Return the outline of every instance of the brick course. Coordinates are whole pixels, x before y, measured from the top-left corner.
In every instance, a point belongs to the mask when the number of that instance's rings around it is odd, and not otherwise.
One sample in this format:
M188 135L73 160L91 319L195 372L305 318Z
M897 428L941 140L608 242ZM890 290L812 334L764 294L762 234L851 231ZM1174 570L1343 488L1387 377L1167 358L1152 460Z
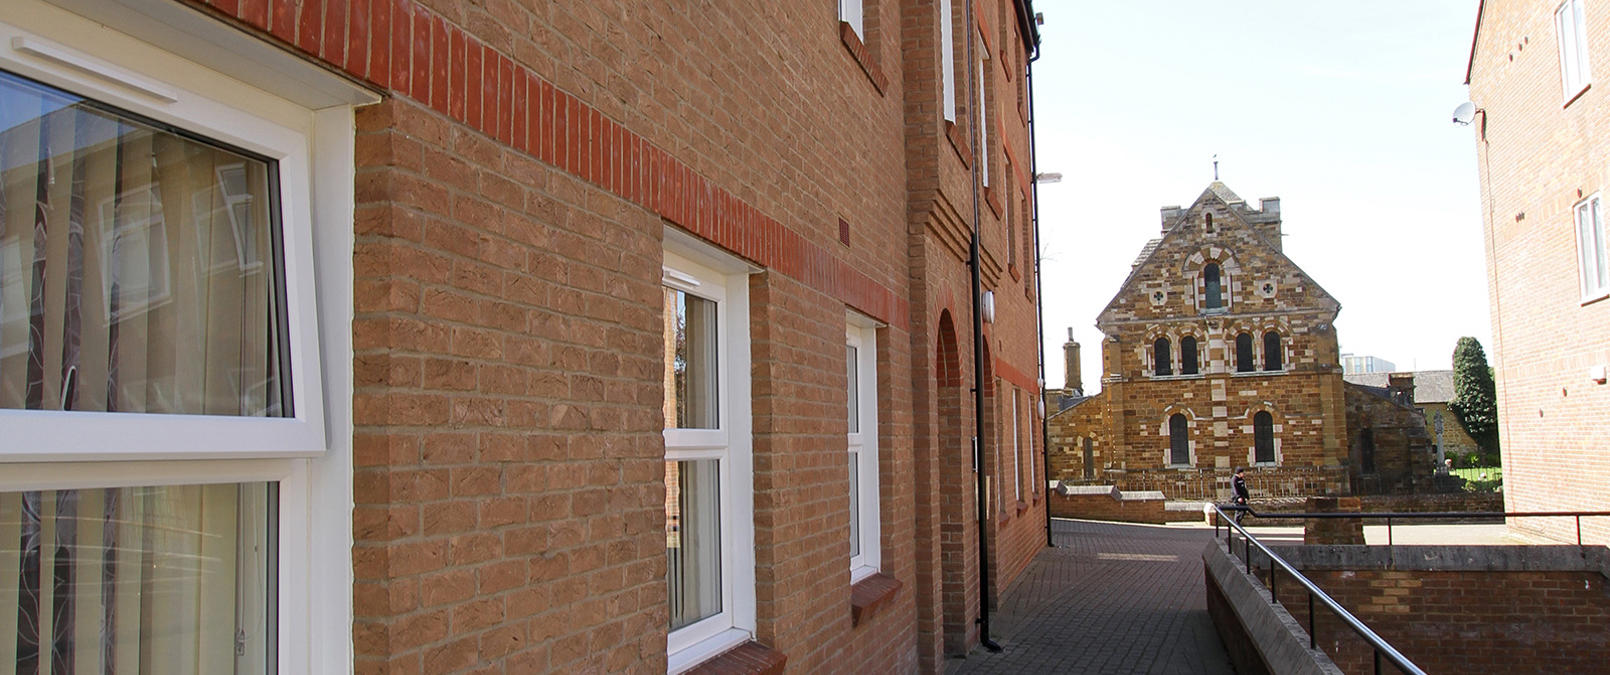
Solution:
M546 6L418 0L187 0L196 6L388 95L357 113L354 316L354 639L358 673L664 670L666 645L660 260L667 223L762 269L750 282L758 639L801 671L930 672L977 641L979 580L970 465L972 348L965 238L976 228L982 241L984 286L998 295L986 364L1032 403L1039 393L1032 269L1002 275L1014 240L1031 252L1026 203L971 213L975 177L939 114L937 18L928 4L871 2L862 40L847 39L830 3L775 8L762 2L703 9L611 2ZM843 340L846 307L881 321L877 344L883 572L902 586L856 623L848 575ZM1027 117L1002 113L1022 92L1018 6L1011 2L979 2L975 19L992 45L987 84L992 129L985 155L997 190L1032 195ZM1043 474L1024 471L1024 504L990 527L992 592L1008 586L1044 542ZM958 62L958 133L969 150L967 75L977 69ZM957 60L965 59L962 6L955 2ZM1032 411L1019 426L1039 429Z

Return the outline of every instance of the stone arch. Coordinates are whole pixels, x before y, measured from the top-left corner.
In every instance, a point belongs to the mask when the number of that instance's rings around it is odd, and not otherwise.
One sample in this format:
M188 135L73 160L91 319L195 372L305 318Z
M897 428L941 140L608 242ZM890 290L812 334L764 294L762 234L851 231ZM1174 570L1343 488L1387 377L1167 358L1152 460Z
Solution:
M1241 417L1242 423L1238 428L1239 436L1232 447L1245 450L1245 466L1280 466L1284 464L1284 441L1289 427L1286 419L1279 409L1270 401L1260 401L1246 408ZM1273 459L1260 461L1258 450L1259 418L1260 414L1269 416L1268 439L1270 446L1268 450Z
M1187 257L1180 271L1192 291L1194 307L1199 313L1217 313L1230 311L1233 307L1239 290L1239 283L1243 277L1241 269L1232 251L1220 246L1206 246ZM1219 302L1217 307L1209 307L1209 269L1218 270Z
M1196 467L1198 452L1197 436L1198 418L1189 407L1178 404L1171 404L1163 410L1158 429L1159 436L1163 439L1161 458L1161 464L1165 467ZM1182 441L1175 435L1182 430L1185 434ZM1184 462L1174 461L1183 453Z

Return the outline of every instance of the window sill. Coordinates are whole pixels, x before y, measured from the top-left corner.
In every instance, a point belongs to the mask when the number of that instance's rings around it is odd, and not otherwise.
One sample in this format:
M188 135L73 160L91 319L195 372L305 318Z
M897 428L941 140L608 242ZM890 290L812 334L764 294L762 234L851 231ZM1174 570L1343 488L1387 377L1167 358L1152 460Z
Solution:
M737 646L699 664L691 670L682 671L698 675L781 675L785 669L787 657L780 652L755 642L749 641Z
M984 185L984 191L985 201L993 213L997 218L1001 217L1003 208L1001 202L998 192L989 185ZM987 161L987 158L981 161Z
M884 94L888 85L888 81L877 61L868 51L862 40L848 22L841 21L839 25L840 29L841 40L851 55L856 61L881 96Z
M1015 263L1009 263L1008 268L1008 273L1014 281L1021 281L1022 277L1020 271Z
M1587 92L1591 89L1591 82L1583 84L1582 88L1572 95L1567 98L1562 105L1562 109L1569 108L1573 103L1581 98Z
M1174 380L1180 380L1201 379L1205 375L1199 372L1198 373L1186 374L1148 375L1149 379L1161 381Z
M960 129L954 121L946 120L946 135L952 148L962 163L964 168L971 168L970 148Z
M870 620L891 599L895 596L902 586L901 582L888 574L876 573L851 586L851 610L852 628Z
M1586 306L1597 303L1610 297L1610 290L1608 290L1595 295L1584 296L1579 304L1582 306Z
M1016 513L1020 516L1028 510L1029 506L1027 502L1020 500L1016 502Z
M1200 310L1201 314L1208 315L1228 314L1228 306L1222 306L1215 308L1203 308Z

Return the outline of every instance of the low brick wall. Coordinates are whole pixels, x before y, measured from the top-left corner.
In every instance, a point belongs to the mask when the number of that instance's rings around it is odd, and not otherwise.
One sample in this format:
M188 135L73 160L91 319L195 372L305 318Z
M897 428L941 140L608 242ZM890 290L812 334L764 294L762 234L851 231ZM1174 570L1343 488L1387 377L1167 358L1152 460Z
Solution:
M1060 481L1065 484L1091 486L1114 486L1123 491L1160 491L1170 500L1227 502L1231 497L1232 468L1153 468L1146 469L1108 470L1091 479L1071 479ZM1300 497L1319 495L1342 495L1347 493L1349 484L1346 469L1339 467L1286 466L1282 467L1252 467L1247 469L1246 477L1253 499Z
M1585 554L1575 547L1394 547L1350 547L1305 546L1279 547L1276 551L1415 663L1429 672L1530 672L1575 673L1602 672L1610 659L1610 642L1604 628L1610 620L1610 591L1606 585L1604 550ZM1316 612L1316 636L1321 647L1346 673L1371 673L1371 648L1327 611ZM1306 625L1307 597L1296 584L1278 584L1279 602Z
M1078 486L1055 484L1048 496L1048 505L1052 516L1057 517L1158 524L1169 522L1169 513L1165 507L1165 500L1162 494L1154 491L1124 492L1113 486ZM1195 518L1201 518L1199 511Z
M1359 497L1363 512L1411 512L1415 513L1469 511L1493 511L1502 512L1504 508L1503 492L1458 492L1454 493L1402 495L1372 495Z

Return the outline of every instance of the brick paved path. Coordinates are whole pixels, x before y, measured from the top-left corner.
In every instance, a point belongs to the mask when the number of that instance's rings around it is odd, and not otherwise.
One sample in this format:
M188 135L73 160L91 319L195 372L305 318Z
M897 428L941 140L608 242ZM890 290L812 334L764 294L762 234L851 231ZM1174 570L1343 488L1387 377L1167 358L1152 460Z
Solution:
M1001 607L992 617L992 634L1005 651L995 655L978 648L966 658L949 661L947 673L1235 673L1206 612L1201 552L1212 535L1212 529L1053 520L1055 548L1044 548L1006 595Z

